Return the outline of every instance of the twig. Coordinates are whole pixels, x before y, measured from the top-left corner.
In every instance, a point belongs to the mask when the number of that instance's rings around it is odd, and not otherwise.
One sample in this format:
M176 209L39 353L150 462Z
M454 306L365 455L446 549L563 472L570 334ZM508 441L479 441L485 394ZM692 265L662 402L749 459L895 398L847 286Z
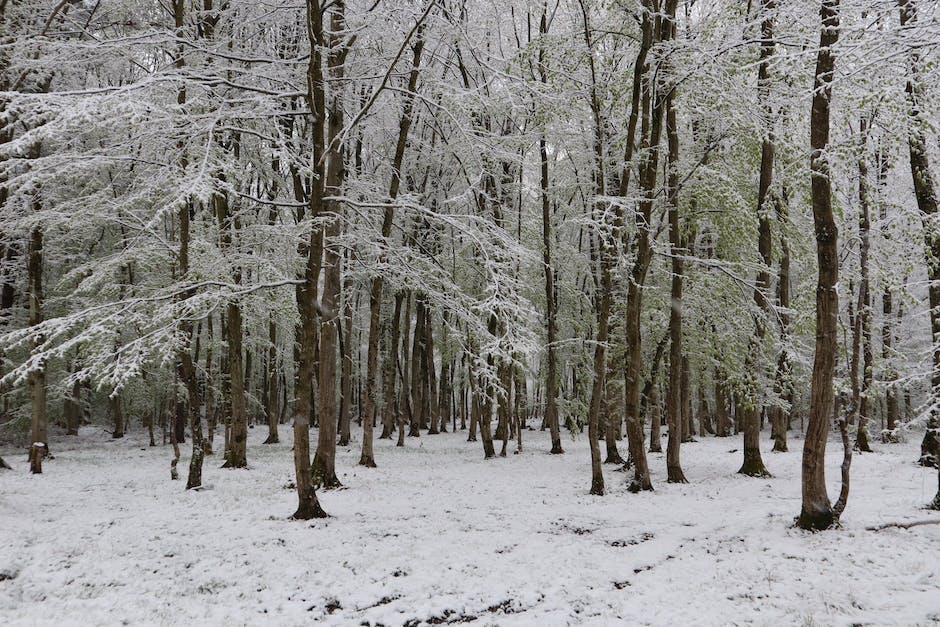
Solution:
M866 527L866 530L873 531L878 531L890 528L897 528L908 529L919 526L934 525L940 524L940 519L927 519L929 520L924 520L907 523L887 523L880 525Z

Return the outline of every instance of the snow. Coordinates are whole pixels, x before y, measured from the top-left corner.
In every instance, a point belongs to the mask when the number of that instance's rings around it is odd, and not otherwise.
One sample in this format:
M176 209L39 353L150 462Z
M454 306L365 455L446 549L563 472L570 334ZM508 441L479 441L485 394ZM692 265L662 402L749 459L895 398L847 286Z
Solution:
M741 460L739 438L704 438L681 448L688 485L666 485L664 457L651 454L655 493L627 494L624 474L606 465L607 496L590 497L587 439L565 440L566 455L549 456L548 432L527 431L524 453L484 462L480 443L466 443L466 432L408 438L404 450L385 440L375 442L378 469L357 468L358 441L338 451L337 468L344 489L318 493L330 519L302 522L287 519L296 507L289 428L281 428L282 445L261 445L267 430L252 429L249 442L250 470L222 470L220 456L206 458L205 491L184 492L185 481L169 481L170 447L147 447L139 432L117 441L89 427L77 438L54 437L43 475L31 476L22 450L0 449L15 470L0 472L0 624L392 624L448 622L511 625L613 624L698 625L739 624L771 625L930 624L940 621L940 524L869 532L867 526L940 517L921 508L936 493L936 473L916 466L917 441L879 446L876 453L854 456L851 498L840 530L813 534L791 528L800 503L800 441L791 440L791 453L763 453L773 479L752 479L735 474ZM827 471L833 496L837 493L839 447L831 441Z

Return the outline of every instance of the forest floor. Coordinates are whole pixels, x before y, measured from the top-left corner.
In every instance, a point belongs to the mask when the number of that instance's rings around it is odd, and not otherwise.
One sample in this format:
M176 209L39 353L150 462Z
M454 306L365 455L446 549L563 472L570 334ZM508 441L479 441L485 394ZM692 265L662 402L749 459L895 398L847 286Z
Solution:
M799 468L802 442L793 438L790 453L772 454L766 440L764 459L774 478L754 479L735 474L741 460L739 438L706 438L682 446L686 485L666 484L664 456L651 454L655 493L627 494L624 473L606 465L607 496L590 497L588 443L565 437L566 455L548 455L548 433L527 430L524 453L484 462L480 443L466 443L466 432L408 438L404 449L387 440L376 442L377 469L358 468L358 441L339 450L337 468L344 489L319 493L329 519L305 522L288 520L296 505L289 427L282 427L282 445L261 445L267 429L250 430L248 470L221 470L219 455L207 458L204 491L184 492L188 455L180 463L182 481L169 481L170 446L148 448L140 432L116 441L91 426L76 438L54 437L43 476L29 476L25 453L6 447L0 453L15 470L0 472L0 624L351 624L472 624L841 625L924 625L940 623L940 525L868 531L867 526L940 517L921 508L936 492L936 473L916 466L918 437L854 458L851 495L841 530L812 534L791 528L800 506ZM832 441L827 469L831 492L837 494L841 448Z

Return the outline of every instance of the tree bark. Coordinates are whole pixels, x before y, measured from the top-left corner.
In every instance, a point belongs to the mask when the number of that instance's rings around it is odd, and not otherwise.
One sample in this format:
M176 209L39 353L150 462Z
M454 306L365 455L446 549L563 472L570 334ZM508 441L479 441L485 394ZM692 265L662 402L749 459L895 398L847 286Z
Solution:
M662 452L661 435L661 408L658 393L658 375L661 363L669 337L668 333L657 345L649 376L643 390L642 397L647 409L645 413L649 418L651 426L649 452Z
M377 384L379 339L381 312L384 284L384 278L380 275L373 278L370 293L369 342L367 352L365 411L362 451L359 464L368 467L376 467L374 458L372 426L375 416ZM420 27L413 47L412 66L399 124L399 131L392 163L392 172L389 191L389 201L384 213L381 231L382 240L387 247L394 219L394 203L399 193L403 160L411 126L414 95L416 91L424 42ZM394 339L390 357L393 361L397 360L398 342L398 324L395 323L392 331ZM386 393L394 394L394 376L386 380ZM396 307L400 316L401 297L396 294ZM380 267L386 261L383 254L379 261ZM391 437L391 430L386 435L386 430L383 426L383 436ZM383 416L383 425L388 425L388 416ZM386 413L390 408L390 404L386 401Z
M268 325L269 345L266 363L265 398L265 411L268 428L268 435L264 443L269 444L279 443L278 423L279 419L279 400L277 354L277 328L273 314L269 319ZM207 405L207 417L208 415L208 403Z
M557 306L555 297L554 270L552 263L552 219L548 192L550 183L547 140L543 129L539 139L540 177L540 193L542 217L543 268L545 279L547 343L547 356L545 401L545 421L548 425L552 443L551 454L564 454L561 442L557 401L558 383L556 342L557 324ZM547 5L543 5L539 28L540 38L538 61L539 74L543 87L549 83L545 63L545 48L544 39L548 32L547 17Z
M688 483L680 464L680 443L683 439L683 433L688 431L684 418L684 406L682 328L683 255L684 251L680 229L678 189L679 145L677 119L674 101L674 91L670 89L665 97L667 145L667 171L666 180L672 276L671 283L669 328L670 346L670 361L667 406L668 436L667 445L667 482L672 483ZM675 35L675 14L663 24L663 40L672 40Z
M652 210L657 178L664 109L664 97L662 89L651 83L646 89L651 106L647 115L645 105L643 127L649 126L649 132L643 141L643 156L639 165L639 197L637 221L638 226L636 254L629 281L625 319L626 373L625 408L630 455L634 463L634 478L628 487L629 491L652 490L644 443L639 400L642 365L642 290L652 258L651 226L652 222ZM640 76L647 76L645 52L650 49L653 39L653 22L655 13L652 0L644 0L643 23L643 36L641 47L642 65L639 56L637 62ZM666 0L665 15L675 18L676 0Z
M770 269L772 261L771 204L770 191L773 178L775 151L773 124L774 115L769 99L769 68L775 49L773 17L776 9L775 0L761 0L762 19L761 24L762 39L758 75L758 96L765 127L762 139L757 213L758 217L758 250L763 264L758 271L754 294L755 304L769 316L771 312L770 301ZM763 463L760 448L761 404L758 396L760 370L758 354L766 332L766 322L758 316L746 364L747 375L750 384L742 418L743 434L743 463L738 473L758 477L770 476Z
M856 413L857 425L855 448L863 452L871 452L868 424L870 417L870 392L872 381L873 358L871 333L872 319L869 268L870 228L870 193L868 181L867 143L868 135L868 121L863 115L860 119L859 131L861 146L858 160L859 194L860 279L856 320L853 342L853 353L859 344L862 360L861 380L859 385L857 371L853 373L853 408ZM858 359L853 355L853 366Z
M316 356L316 303L322 251L322 232L318 226L312 226L309 244L301 245L301 251L307 253L303 281L296 289L296 300L299 314L297 363L294 411L294 449L295 479L298 495L298 507L292 518L303 520L327 516L317 499L310 459L310 420L313 402L313 367ZM312 218L318 217L323 207L323 191L324 174L322 162L324 151L325 86L322 64L322 50L326 42L323 35L323 16L319 0L306 0L306 26L310 50L307 71L307 104L311 111L312 159L314 172L310 179L308 209Z
M825 454L830 414L833 404L833 381L837 344L839 258L838 253L838 231L832 206L832 192L827 151L829 147L830 102L834 72L834 56L832 48L838 40L839 18L839 0L821 0L821 25L810 120L812 201L817 248L818 276L816 296L816 341L811 392L810 413L804 441L802 461L802 509L796 524L803 529L827 529L838 521L828 498L825 477Z
M341 209L337 200L326 200L325 207L328 220L324 228L323 294L321 300L320 335L318 371L318 391L320 424L313 471L315 481L328 489L342 486L335 473L337 399L337 359L341 272L341 252L337 244L341 231ZM326 197L337 197L341 195L345 168L340 136L343 129L343 93L340 87L344 77L344 64L348 48L346 49L345 0L337 0L331 4L327 62L331 84L335 85L331 92L326 160L326 184L324 190Z
M30 470L33 474L42 474L42 461L48 454L48 436L45 361L31 371L28 377L28 384L31 400L31 443L29 452ZM30 236L28 261L29 315L30 326L34 327L43 321L43 283L42 279L43 267L43 246L44 236L42 227L37 225L32 230ZM44 340L40 337L34 341L34 346L38 348Z
M937 193L930 166L926 135L926 123L922 109L924 101L920 53L915 49L910 52L906 92L908 107L908 137L909 159L917 205L923 222L924 230L927 273L930 282L928 290L930 311L932 350L932 364L930 412L926 431L922 441L920 463L925 466L940 467L940 367L940 230L935 223L938 207ZM902 28L916 22L918 18L914 0L898 0L900 11L900 24Z

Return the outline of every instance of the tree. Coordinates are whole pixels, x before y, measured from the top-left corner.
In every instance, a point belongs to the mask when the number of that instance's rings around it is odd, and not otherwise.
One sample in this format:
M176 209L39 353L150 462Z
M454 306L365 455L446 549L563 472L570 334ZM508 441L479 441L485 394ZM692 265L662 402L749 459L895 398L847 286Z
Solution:
M934 222L938 211L938 199L930 164L922 110L923 88L921 84L921 58L916 50L910 50L905 92L908 106L908 152L916 202L924 224L924 231L927 274L930 282L928 290L930 311L931 335L933 346L932 372L930 382L931 390L930 415L921 447L921 464L940 468L940 408L936 405L940 397L940 297L940 231ZM917 8L912 0L899 0L901 27L912 26L917 22Z
M816 297L816 343L811 390L811 404L802 457L802 508L796 523L800 528L811 530L827 529L837 522L843 510L833 508L829 501L825 480L825 455L830 412L833 405L833 376L835 365L837 338L839 260L838 255L838 230L832 206L832 187L828 149L830 130L830 104L835 61L833 47L838 40L839 28L839 0L822 0L820 10L821 24L810 119L812 201L817 250L818 274ZM844 498L839 502L844 508Z

